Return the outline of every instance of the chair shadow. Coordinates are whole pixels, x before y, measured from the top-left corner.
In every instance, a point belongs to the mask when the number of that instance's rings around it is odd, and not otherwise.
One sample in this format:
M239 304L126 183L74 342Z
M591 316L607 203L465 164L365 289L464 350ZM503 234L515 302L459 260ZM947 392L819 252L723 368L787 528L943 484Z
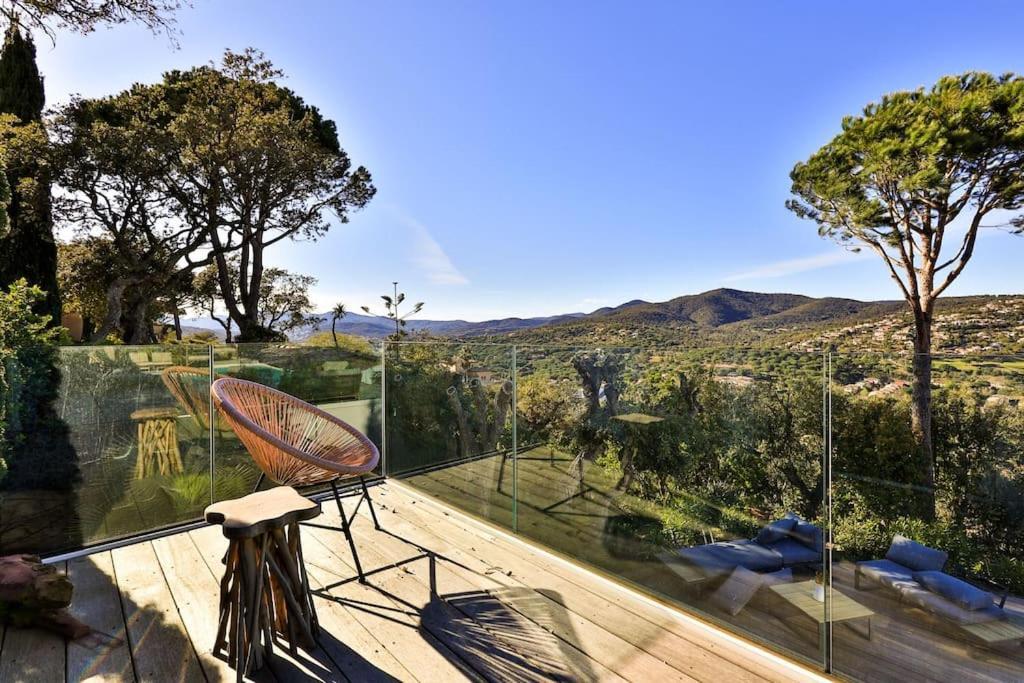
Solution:
M395 605L389 606L341 597L327 593L332 589L354 581L354 577L326 585L323 590L313 592L320 597L407 626L409 616L417 619L419 632L434 646L445 648L442 654L449 658L454 655L456 664L488 680L545 681L594 680L599 676L588 664L588 660L555 633L572 633L573 627L563 610L555 608L558 593L548 590L540 591L524 587L503 587L495 583L495 589L458 592L441 592L438 588L438 569L445 567L484 575L448 557L383 529L377 533L386 533L412 548L413 554L389 565L365 571L368 586ZM379 579L389 572L398 571L417 563L427 565L429 600L425 605L416 605L388 590Z

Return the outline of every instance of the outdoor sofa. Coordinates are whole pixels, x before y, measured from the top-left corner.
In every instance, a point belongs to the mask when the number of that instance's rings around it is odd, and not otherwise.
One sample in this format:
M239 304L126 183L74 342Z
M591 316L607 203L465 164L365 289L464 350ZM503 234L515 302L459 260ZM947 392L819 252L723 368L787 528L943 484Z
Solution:
M1004 609L1007 596L1007 589L991 584L1002 593L997 599L990 591L944 572L948 556L946 552L929 547L898 534L893 539L884 559L857 562L855 573L855 587L859 590L882 587L895 591L901 604L916 607L970 631L971 627L1007 618Z
M710 605L730 615L736 616L758 592L761 587L792 582L794 569L808 569L821 567L824 538L821 529L792 513L787 513L784 517L768 524L761 529L755 538L711 543L672 550L658 556L668 568L699 592L714 588L708 599Z
M755 538L713 543L681 548L666 554L663 559L676 563L681 561L697 570L707 579L729 576L738 566L760 574L769 574L785 569L821 565L824 540L822 530L793 513L787 513L784 517L768 524L761 529Z

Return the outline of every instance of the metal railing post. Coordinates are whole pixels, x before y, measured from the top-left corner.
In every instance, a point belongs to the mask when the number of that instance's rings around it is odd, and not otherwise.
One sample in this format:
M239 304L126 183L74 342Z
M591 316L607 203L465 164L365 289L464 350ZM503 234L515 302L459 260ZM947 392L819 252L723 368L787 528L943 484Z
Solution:
M208 360L208 372L211 391L208 392L208 412L209 416L208 423L209 452L210 496L210 500L211 504L216 501L215 482L216 419L216 415L212 391L212 385L215 379L214 370L214 361L215 357L214 344L208 346L207 362Z
M518 370L516 345L512 345L511 351L512 373L512 398L511 402L512 422L512 467L513 475L512 498L512 523L514 532L518 534L518 445L517 422L517 378Z
M833 527L832 518L832 386L831 382L833 351L827 348L823 361L823 415L824 445L822 474L823 480L823 501L825 520L823 570L826 581L824 611L824 627L822 631L822 642L823 664L826 672L831 673L833 665L833 646L832 593L833 589L832 564L833 541L832 536Z
M383 478L389 477L388 462L387 431L387 393L386 389L387 359L387 341L386 339L381 342L381 394L380 409L381 447L380 451L381 459L381 474Z

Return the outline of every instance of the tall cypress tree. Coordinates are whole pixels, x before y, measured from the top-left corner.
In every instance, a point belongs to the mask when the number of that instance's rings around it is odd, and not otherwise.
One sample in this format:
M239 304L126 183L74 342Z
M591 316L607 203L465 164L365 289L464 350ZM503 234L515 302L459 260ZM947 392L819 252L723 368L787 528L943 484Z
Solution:
M53 232L51 204L51 177L45 161L37 154L25 154L23 158L8 158L6 171L12 197L8 211L10 219L9 227L0 237L0 289L5 289L14 281L23 278L47 291L45 311L59 325L61 312L57 281L57 250ZM15 115L22 126L42 126L42 117L45 100L44 85L36 63L36 49L30 36L24 34L16 20L8 27L0 57L0 112Z

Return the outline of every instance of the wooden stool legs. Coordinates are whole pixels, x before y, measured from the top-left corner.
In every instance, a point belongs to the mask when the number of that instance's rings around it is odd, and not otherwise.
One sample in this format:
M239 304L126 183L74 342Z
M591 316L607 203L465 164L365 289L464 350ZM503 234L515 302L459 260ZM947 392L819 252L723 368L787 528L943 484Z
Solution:
M140 479L152 476L181 473L184 469L178 444L175 418L162 417L147 417L139 419L137 430L138 446L138 456L135 471L135 478Z
M221 582L220 614L214 654L219 655L226 646L227 661L236 671L238 681L253 670L260 668L272 652L275 637L285 638L293 655L299 645L308 649L316 647L319 626L303 561L298 523L294 522L284 527L276 527L251 538L231 539L225 562L225 572Z

